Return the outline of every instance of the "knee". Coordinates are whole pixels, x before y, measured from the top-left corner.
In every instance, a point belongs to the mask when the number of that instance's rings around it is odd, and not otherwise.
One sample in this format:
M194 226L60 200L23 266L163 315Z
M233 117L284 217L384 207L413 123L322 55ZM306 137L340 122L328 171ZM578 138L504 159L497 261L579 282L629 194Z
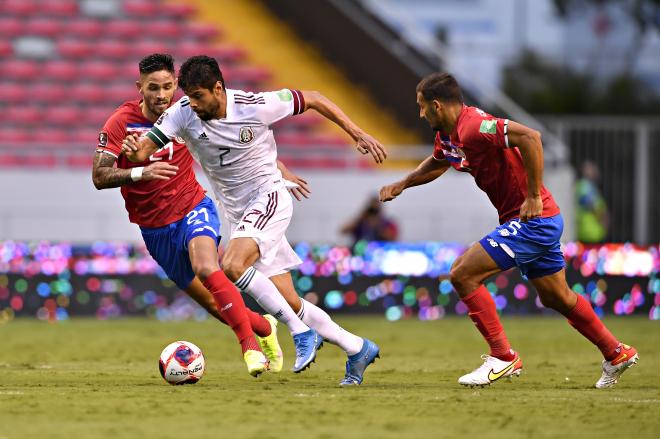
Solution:
M572 296L572 291L568 290L567 291L557 292L552 291L550 292L539 292L539 299L543 306L547 308L555 310L563 314L570 312L574 305L574 300L571 300Z
M238 280L248 267L243 261L235 258L224 256L222 263L222 269L226 275L232 282L236 282Z
M470 289L470 282L471 280L463 266L458 259L451 268L449 276L449 279L454 288L460 295L465 295L471 291L465 291Z
M219 270L219 264L208 261L194 261L190 263L192 264L193 271L200 279L200 280L204 281L215 272Z

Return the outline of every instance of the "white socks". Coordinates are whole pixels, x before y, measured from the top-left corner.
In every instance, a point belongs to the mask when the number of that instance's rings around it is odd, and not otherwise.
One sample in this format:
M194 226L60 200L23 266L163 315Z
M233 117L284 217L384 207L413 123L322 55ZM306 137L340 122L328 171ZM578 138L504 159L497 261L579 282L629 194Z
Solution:
M339 346L350 356L358 353L361 349L363 345L363 339L347 331L334 322L331 318L325 311L309 302L301 298L301 308L297 315L302 321L310 327L314 328L322 337L331 343Z
M276 288L272 281L253 267L249 267L234 284L242 291L247 293L256 300L261 307L280 321L287 325L292 335L295 335L310 330L296 314Z

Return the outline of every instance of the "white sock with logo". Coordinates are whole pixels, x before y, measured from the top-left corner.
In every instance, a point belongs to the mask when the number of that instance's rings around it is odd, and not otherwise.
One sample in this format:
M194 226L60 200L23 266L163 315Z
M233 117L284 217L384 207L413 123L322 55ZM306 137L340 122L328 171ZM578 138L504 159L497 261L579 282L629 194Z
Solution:
M261 307L276 318L281 322L287 325L291 334L294 335L310 330L300 318L299 318L280 293L272 281L253 267L249 267L234 284L241 290L253 297Z
M331 318L325 311L309 302L301 298L301 308L298 314L302 321L310 327L315 329L323 338L331 343L339 346L349 355L353 355L357 353L362 349L363 343L363 339L347 331L334 322Z

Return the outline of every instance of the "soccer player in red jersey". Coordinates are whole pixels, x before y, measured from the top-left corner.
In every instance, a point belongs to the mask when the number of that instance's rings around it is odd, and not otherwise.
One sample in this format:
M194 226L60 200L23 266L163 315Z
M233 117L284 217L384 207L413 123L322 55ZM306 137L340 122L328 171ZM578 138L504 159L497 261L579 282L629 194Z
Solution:
M588 300L572 291L566 283L563 254L560 249L560 239L564 223L552 195L542 184L543 154L540 132L513 121L494 117L477 108L464 105L458 82L448 73L432 73L419 83L416 91L420 114L436 132L434 152L403 180L380 188L380 198L383 202L393 200L407 188L431 182L451 168L470 173L498 211L500 226L471 247L454 262L450 274L450 281L469 310L469 316L489 345L490 351L479 368L459 378L459 384L484 386L504 377L520 374L522 363L518 353L512 349L498 317L495 303L482 281L495 274L517 266L535 287L544 306L557 310L567 318L569 323L600 350L604 357L601 377L596 384L597 388L612 387L624 371L638 361L637 351L632 347L619 342L596 316Z
M97 189L120 187L130 221L139 226L148 250L170 278L212 315L232 328L238 338L250 375L257 376L269 367L278 372L282 366L282 354L277 342L274 318L267 319L246 307L239 291L219 268L218 251L220 224L216 207L196 179L193 169L193 159L183 141L176 138L141 163L133 163L121 154L122 141L129 133L144 135L171 104L177 85L172 57L164 54L152 54L142 59L139 64L140 77L136 85L143 99L124 102L108 119L99 135L99 140L93 166L93 182ZM264 357L264 352L269 356L270 362Z

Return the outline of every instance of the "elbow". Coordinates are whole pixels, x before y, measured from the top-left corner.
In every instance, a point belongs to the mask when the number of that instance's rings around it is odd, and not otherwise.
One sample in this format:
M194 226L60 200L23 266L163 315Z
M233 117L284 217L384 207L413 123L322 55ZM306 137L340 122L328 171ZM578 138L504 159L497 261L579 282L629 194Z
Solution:
M310 108L316 109L321 101L325 99L323 95L317 91L314 90L310 91L305 91L305 107Z
M103 186L102 181L94 176L92 179L93 181L94 187L98 190L100 190L105 189L104 184Z

